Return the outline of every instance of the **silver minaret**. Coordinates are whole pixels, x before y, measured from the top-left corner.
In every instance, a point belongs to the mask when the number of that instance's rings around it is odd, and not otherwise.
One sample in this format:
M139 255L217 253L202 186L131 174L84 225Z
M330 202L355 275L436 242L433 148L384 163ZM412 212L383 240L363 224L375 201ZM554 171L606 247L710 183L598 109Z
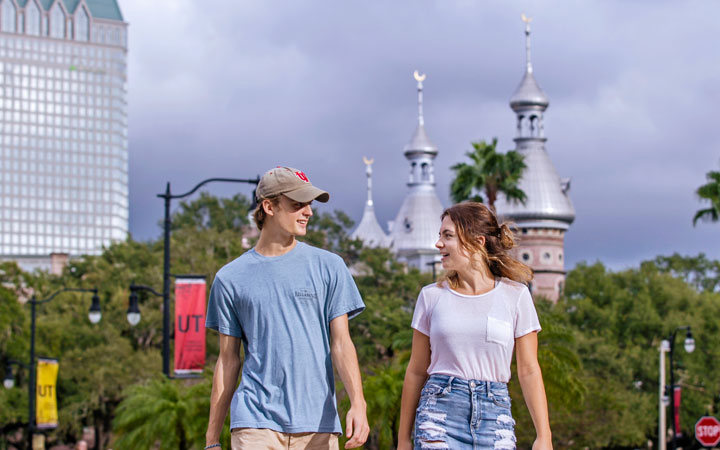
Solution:
M564 235L575 218L575 212L568 194L570 186L569 179L560 179L545 147L546 138L544 132L543 115L549 104L548 98L539 86L534 76L530 55L530 19L524 16L526 41L526 70L519 86L510 100L510 105L517 117L516 150L525 156L526 168L520 182L520 187L528 197L525 204L509 202L502 196L498 199L497 210L503 219L515 222L520 229L520 244L517 256L525 263L533 268L535 276L531 286L534 294L543 295L555 301L562 291L565 277L564 262Z
M405 147L405 156L411 165L407 185L409 190L395 219L392 223L390 232L391 248L400 261L427 272L440 255L434 245L437 240L443 207L435 191L435 182L433 161L438 153L437 147L430 141L425 130L423 112L423 82L426 77L415 71L414 76L417 82L418 98L418 125L410 141Z
M384 232L378 222L374 210L374 205L372 197L372 167L373 159L362 158L366 166L367 186L367 200L362 218L358 226L351 234L351 238L356 239L361 239L367 247L388 247L388 237Z

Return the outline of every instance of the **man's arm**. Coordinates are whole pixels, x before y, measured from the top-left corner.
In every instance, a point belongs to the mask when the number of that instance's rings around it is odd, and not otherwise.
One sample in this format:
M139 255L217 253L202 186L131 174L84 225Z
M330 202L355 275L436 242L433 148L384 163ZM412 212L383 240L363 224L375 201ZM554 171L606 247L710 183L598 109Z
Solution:
M209 421L206 436L206 445L210 445L219 443L223 424L236 387L241 365L240 353L241 343L241 339L233 336L226 335L221 333L219 336L220 348L219 356L215 367L211 397Z
M350 399L351 406L346 417L346 435L349 439L345 448L356 448L362 446L367 439L369 432L366 410L366 404L362 389L362 383L356 351L349 333L349 327L347 313L334 319L330 322L331 342L331 355L334 366L337 370Z

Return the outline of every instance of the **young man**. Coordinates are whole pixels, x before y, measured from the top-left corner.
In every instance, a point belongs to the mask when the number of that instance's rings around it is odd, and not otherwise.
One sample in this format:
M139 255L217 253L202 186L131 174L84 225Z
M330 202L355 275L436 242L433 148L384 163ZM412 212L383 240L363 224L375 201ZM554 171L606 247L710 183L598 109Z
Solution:
M278 166L264 174L256 190L258 205L254 215L260 234L256 246L218 271L211 289L206 326L220 332L220 352L214 374L206 448L218 448L221 430L229 406L231 411L232 449L318 449L329 450L338 449L338 435L341 431L334 390L333 363L352 402L346 420L347 449L359 447L366 441L369 431L357 355L348 330L348 319L362 312L364 305L350 273L341 258L334 254L297 241L295 237L305 235L308 222L312 215L311 201L327 202L330 194L313 186L301 170ZM245 353L240 386L235 390L241 366L240 349L242 343Z

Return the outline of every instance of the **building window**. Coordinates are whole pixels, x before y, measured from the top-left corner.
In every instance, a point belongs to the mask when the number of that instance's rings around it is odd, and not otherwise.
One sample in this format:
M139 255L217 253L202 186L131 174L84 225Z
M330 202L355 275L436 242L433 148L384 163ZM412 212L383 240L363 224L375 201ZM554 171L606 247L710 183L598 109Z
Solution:
M40 35L40 25L41 27L40 18L40 11L37 5L34 0L30 0L26 8L26 30L27 34L32 35Z
M524 262L529 262L531 260L531 256L529 252L523 252L522 254L522 258Z
M89 17L84 7L80 7L77 15L75 31L76 31L75 39L79 41L83 41L85 42L89 41Z
M558 255L558 260L561 261L563 260L563 255L561 251Z
M412 232L413 229L412 224L408 218L404 218L404 222L403 222L405 230L408 233Z
M1 9L2 15L2 31L7 32L16 32L16 8L12 0L3 0Z
M551 254L549 252L545 252L544 254L543 252L543 260L546 261L550 261L551 259Z
M51 10L50 15L50 37L57 38L61 39L65 37L65 14L60 5L60 1L56 1Z

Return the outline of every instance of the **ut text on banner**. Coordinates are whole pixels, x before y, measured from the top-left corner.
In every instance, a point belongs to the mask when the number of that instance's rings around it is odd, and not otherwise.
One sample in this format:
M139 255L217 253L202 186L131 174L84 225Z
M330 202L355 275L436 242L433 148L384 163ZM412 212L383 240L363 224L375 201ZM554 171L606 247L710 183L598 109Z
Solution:
M38 429L49 429L58 427L58 415L56 390L59 365L57 359L39 358L37 364L36 403L36 425Z
M196 373L202 373L205 362L206 343L205 338L206 290L206 282L204 278L190 277L176 277L175 284L175 315L176 319L175 330L175 347L174 370L175 375L180 376Z

